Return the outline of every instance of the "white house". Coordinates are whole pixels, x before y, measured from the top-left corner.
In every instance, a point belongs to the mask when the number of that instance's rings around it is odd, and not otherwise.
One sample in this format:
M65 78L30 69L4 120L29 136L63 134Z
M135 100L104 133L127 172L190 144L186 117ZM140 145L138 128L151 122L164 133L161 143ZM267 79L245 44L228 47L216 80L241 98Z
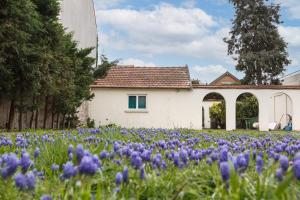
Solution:
M284 76L280 79L283 85L300 85L300 70L297 71L292 73L285 76Z
M203 100L206 95L212 93L217 93L223 96L226 104L226 130L236 130L236 101L239 96L244 93L251 93L256 97L259 103L259 129L263 131L268 130L271 122L280 122L280 118L286 114L293 116L293 130L300 130L300 106L296 106L300 98L300 85L254 85L222 84L203 85L195 83L193 85L190 77L188 67L146 67L124 66L118 66L110 69L106 77L98 80L91 86L91 90L95 97L89 104L89 114L90 118L95 120L96 125L105 125L113 123L125 127L164 128L187 128L202 129L202 114ZM276 99L279 95L285 97L285 101L280 102Z

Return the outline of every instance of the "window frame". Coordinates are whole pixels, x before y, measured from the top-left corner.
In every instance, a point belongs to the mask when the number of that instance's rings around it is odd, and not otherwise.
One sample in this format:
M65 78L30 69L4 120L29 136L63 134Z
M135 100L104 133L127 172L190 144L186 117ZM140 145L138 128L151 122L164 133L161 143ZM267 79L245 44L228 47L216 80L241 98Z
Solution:
M130 111L146 111L148 107L148 100L147 100L148 98L146 94L127 94L127 110ZM129 100L131 96L135 96L136 98L136 107L134 108L129 108ZM140 96L145 97L145 108L139 108L139 97L142 97Z

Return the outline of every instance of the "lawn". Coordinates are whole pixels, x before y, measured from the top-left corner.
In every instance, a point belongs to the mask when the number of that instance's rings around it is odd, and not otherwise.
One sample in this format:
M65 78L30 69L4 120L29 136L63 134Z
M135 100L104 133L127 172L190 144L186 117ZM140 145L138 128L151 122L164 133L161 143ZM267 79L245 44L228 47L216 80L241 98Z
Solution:
M300 149L300 133L273 132L269 133L241 130L233 132L205 130L203 131L189 130L101 128L99 129L85 129L58 131L32 131L21 133L1 133L0 140L1 167L0 188L0 199L109 199L231 199L300 199L300 154L296 154Z

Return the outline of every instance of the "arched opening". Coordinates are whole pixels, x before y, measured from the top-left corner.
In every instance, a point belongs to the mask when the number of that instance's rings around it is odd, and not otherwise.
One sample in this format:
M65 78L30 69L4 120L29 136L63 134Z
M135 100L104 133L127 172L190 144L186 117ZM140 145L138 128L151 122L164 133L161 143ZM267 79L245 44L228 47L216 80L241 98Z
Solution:
M258 100L253 94L249 93L242 93L237 97L236 104L236 128L239 129L258 129L259 127L259 104Z
M292 100L289 95L281 92L273 95L273 123L271 123L270 128L272 130L282 130L291 131L292 129L293 111L293 107Z
M203 115L203 128L208 129L226 129L226 110L225 101L224 97L221 94L213 92L206 95L203 100L203 111L202 109Z

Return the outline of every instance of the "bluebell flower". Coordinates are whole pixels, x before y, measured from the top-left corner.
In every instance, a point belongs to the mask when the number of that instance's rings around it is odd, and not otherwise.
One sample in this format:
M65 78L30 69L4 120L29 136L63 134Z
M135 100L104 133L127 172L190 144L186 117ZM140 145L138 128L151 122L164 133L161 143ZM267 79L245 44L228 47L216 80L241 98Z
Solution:
M222 149L220 153L220 162L223 162L228 161L228 153L227 149Z
M34 153L34 157L35 159L39 156L40 152L40 149L38 148L37 147Z
M94 175L96 172L98 168L98 165L93 161L92 157L88 156L84 156L81 160L79 167L79 171L81 174Z
M229 162L221 162L220 164L220 168L221 176L223 180L224 181L228 181L230 177L230 167L228 163Z
M145 171L143 167L140 169L140 179L143 179L141 180L145 179Z
M55 164L52 164L51 169L52 171L56 171L59 170L59 165Z
M294 177L298 180L300 180L300 160L296 160L293 164L293 169Z
M100 154L100 159L104 159L108 157L108 152L105 150L103 150Z
M21 173L20 173L16 175L15 178L15 183L17 188L21 190L25 190L27 186L27 183L26 176Z
M279 160L280 164L280 166L285 174L285 172L286 172L289 166L289 161L287 156L281 155Z
M16 171L19 164L19 161L16 155L17 154L12 153L10 154L6 155L2 157L4 162L6 163L6 165L1 171L2 176L4 179L8 177L9 176L13 175Z
M67 162L63 167L63 174L62 176L64 179L68 179L76 175L77 173L77 171L76 166L75 168L72 162Z
M73 145L69 145L68 150L68 155L73 152Z
M93 155L92 158L93 161L97 166L99 169L101 166L101 164L99 159L97 155Z
M31 190L35 188L36 179L34 173L32 172L28 172L26 176L27 188Z
M129 171L127 167L124 167L122 175L123 175L123 180L124 182L128 182L129 178Z
M116 180L115 178L116 185L120 185L122 183L123 177L122 173L120 172L119 171L116 175Z
M52 200L52 197L49 195L44 195L39 199L42 200Z
M278 168L276 171L276 172L275 176L278 181L282 181L283 179L283 173L282 168Z
M256 169L259 175L260 173L261 175L263 168L263 160L259 155L256 160Z
M26 172L32 163L31 159L30 161L30 156L27 152L23 152L21 156L20 165L22 167L22 171L25 172Z
M211 158L209 157L206 158L206 162L208 165L212 165L212 161L213 162Z
M73 160L73 153L69 153L71 154L68 154L68 157L69 161Z
M174 165L178 167L179 167L180 163L180 160L179 153L175 152L177 153L174 153L173 159L174 161Z
M77 161L80 162L84 155L84 149L82 145L83 144L78 144L76 148L76 153Z

